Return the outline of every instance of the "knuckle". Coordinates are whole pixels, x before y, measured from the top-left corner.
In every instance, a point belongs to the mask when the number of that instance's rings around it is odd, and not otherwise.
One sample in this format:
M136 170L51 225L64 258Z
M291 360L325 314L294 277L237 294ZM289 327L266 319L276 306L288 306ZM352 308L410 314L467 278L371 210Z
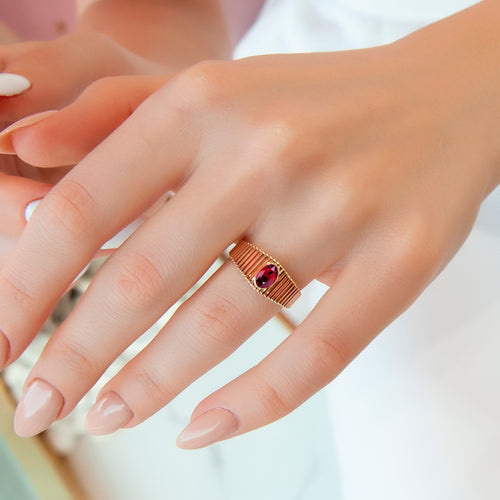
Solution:
M244 324L244 318L242 313L238 306L232 301L222 296L218 296L210 299L197 310L194 316L195 327L201 334L203 339L208 343L212 345L224 346L234 338L235 334L240 325Z
M3 273L0 279L0 283L7 288L8 292L5 294L12 297L22 310L29 311L32 307L35 302L34 298L28 291L26 287L22 282L17 276L11 274Z
M170 392L164 383L149 369L145 367L142 367L134 373L133 377L141 392L145 395L147 399L159 403L163 403L169 400L169 396Z
M280 393L279 390L267 381L261 378L257 387L257 392L260 403L262 404L266 413L273 419L279 419L289 414L294 408L287 404L284 398Z
M274 119L265 123L261 130L259 130L256 142L257 147L263 151L266 151L270 154L273 167L279 173L289 173L290 165L296 161L297 157L295 150L297 143L301 142L299 138L300 133L294 122L290 119L284 117L280 119Z
M343 180L337 179L333 186L329 186L328 201L332 203L333 208L330 212L330 222L334 224L339 234L350 234L365 224L375 213L370 201L362 187L357 180L349 177Z
M340 346L335 343L332 338L325 336L318 336L309 343L309 355L310 365L314 372L319 374L319 377L323 380L317 380L318 384L322 385L325 381L325 376L329 382L333 374L341 372L347 365L347 356L342 350Z
M396 265L409 271L413 270L419 275L426 276L431 273L437 268L443 257L444 251L440 236L433 234L430 220L425 215L415 211L397 231L393 243L393 248L395 263Z
M128 250L122 257L119 267L119 272L115 289L120 303L128 309L143 309L158 301L163 302L165 297L166 291L165 280L162 272L152 258L139 251Z
M273 179L271 185L286 193L295 186L300 180L317 162L312 158L313 154L304 146L306 142L303 131L293 118L285 116L279 119L274 118L270 120L263 119L258 129L253 131L251 141L248 142L253 157L259 158L259 166L265 169L265 174Z
M107 76L99 79L93 82L84 90L77 100L91 106L101 106L104 99L111 107L115 109L115 113L127 111L127 117L137 108L136 92L139 87L142 91L142 85L137 85L137 81L127 75L120 75L118 76ZM145 95L139 92L140 97L145 97Z
M69 343L62 343L54 347L52 354L58 367L80 375L88 375L96 371L88 350L78 343L73 342Z
M174 92L177 98L176 100L182 107L194 110L206 109L220 103L223 95L223 84L227 73L228 63L223 61L213 61L209 60L195 64L183 72L173 83Z
M95 201L92 196L84 186L77 182L72 180L63 180L45 196L43 207L43 217L38 221L45 233L58 239L65 242L72 242L85 239L95 230L95 223L97 219L97 207Z
M107 76L94 81L82 92L81 97L85 96L86 97L93 96L109 98L116 94L117 86L117 81L122 77L111 76Z

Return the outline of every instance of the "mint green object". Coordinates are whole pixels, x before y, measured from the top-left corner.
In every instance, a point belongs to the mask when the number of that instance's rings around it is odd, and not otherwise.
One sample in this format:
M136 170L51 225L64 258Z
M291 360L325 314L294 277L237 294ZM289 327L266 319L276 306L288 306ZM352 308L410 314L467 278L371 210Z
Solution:
M12 425L14 410L14 405L0 377L0 500L74 500L74 496L62 480L52 461L49 453L42 444L39 438L20 438L14 434Z
M31 484L26 479L26 475L16 458L9 448L3 436L0 436L0 498L3 500L38 500L37 495Z

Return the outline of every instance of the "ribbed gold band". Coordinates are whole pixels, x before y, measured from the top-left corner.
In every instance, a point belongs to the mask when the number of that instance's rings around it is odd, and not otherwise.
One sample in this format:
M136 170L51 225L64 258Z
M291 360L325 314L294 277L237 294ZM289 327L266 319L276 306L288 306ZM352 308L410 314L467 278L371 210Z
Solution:
M263 251L247 241L240 240L232 249L229 253L232 260L254 289L274 302L283 307L290 307L301 294L300 290L296 284L288 274L280 263ZM277 270L277 276L273 282L266 286L257 286L266 281L265 277L269 276L271 281Z

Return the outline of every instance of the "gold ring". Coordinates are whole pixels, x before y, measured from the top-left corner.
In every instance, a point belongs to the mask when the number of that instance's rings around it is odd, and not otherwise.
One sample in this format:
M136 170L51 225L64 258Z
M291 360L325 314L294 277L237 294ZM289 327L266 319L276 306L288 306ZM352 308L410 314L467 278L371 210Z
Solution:
M300 290L296 284L280 263L275 259L254 245L244 240L241 240L230 250L229 255L234 263L252 286L258 292L279 305L283 307L289 308L301 294Z

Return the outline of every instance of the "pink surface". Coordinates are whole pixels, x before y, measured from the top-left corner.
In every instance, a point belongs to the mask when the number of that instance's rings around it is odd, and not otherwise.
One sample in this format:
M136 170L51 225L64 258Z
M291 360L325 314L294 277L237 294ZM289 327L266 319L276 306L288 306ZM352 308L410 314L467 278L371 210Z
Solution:
M52 39L62 34L73 31L75 27L77 14L76 2L72 0L0 0L0 19L16 32L23 40L43 40ZM236 43L252 24L257 16L265 0L221 0L230 24L231 36Z
M74 29L76 21L76 2L69 0L0 0L0 19L15 31L22 39L29 40L43 40L52 39L60 35L71 31Z
M254 22L260 11L263 5L265 0L222 0L221 2L227 17L229 24L230 35L234 43L238 42L241 38Z

